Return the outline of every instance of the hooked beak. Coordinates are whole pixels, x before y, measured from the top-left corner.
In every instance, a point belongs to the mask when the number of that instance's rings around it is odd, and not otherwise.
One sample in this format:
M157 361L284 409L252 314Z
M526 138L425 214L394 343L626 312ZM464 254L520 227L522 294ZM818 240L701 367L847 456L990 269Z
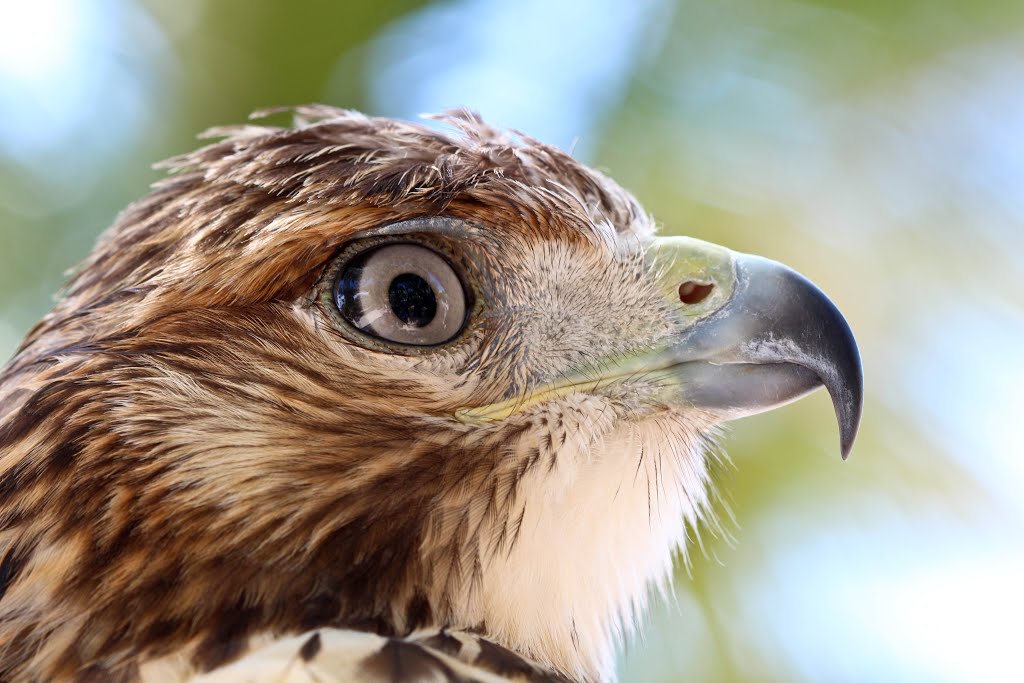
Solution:
M794 270L765 258L732 252L719 246L686 238L661 238L651 247L654 261L661 264L661 284L682 316L697 320L684 324L682 332L661 355L674 374L684 402L719 415L723 419L733 419L766 411L793 401L822 386L829 392L839 424L841 456L845 459L851 451L861 419L863 396L863 377L858 348L852 331L840 312L821 290ZM694 301L694 287L707 287L705 300Z
M824 293L796 271L771 260L735 252L711 243L684 237L656 238L648 250L660 289L678 318L678 330L661 349L638 356L614 360L599 378L587 373L496 404L458 410L456 416L461 422L476 423L502 419L535 404L572 393L594 391L612 381L642 376L658 381L666 388L662 399L669 403L696 407L725 421L755 414L792 402L822 386L829 392L839 424L841 456L848 457L859 429L863 399L863 377L858 348L848 323Z

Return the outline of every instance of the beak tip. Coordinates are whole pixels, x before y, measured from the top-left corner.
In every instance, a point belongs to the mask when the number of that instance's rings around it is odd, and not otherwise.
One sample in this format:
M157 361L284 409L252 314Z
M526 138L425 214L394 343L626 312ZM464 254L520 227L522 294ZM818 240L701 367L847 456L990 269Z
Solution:
M842 439L841 442L841 451L840 453L842 461L847 461L852 450L853 444L852 440Z
M857 437L861 420L863 407L863 384L862 373L857 372L858 382L850 393L848 403L836 405L836 411L840 429L840 455L844 461L848 459ZM857 368L859 372L860 367L858 362Z
M840 453L841 457L844 461L848 459L854 445L859 427L860 415L858 410L856 418L842 427L840 437Z

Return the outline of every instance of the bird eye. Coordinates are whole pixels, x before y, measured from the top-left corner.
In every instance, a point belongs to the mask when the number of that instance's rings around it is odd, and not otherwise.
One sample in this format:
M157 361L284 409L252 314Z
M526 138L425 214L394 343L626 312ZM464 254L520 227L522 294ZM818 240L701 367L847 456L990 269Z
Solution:
M448 262L434 251L415 244L389 244L360 253L342 268L334 286L335 305L344 319L359 330L391 342L410 345L425 346L441 344L454 338L463 327L467 308L466 296L461 280Z

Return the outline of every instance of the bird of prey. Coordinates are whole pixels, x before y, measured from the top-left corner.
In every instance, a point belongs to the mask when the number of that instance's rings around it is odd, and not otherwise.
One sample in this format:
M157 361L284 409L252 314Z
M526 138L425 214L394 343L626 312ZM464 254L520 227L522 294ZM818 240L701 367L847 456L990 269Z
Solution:
M840 312L812 283L778 263L685 237L656 237L653 220L626 190L563 152L522 134L502 132L466 110L443 115L450 131L316 105L295 109L295 126L248 125L214 130L211 145L164 163L171 174L122 213L0 374L0 681L532 681L594 683L615 680L613 651L645 609L649 589L668 579L676 549L709 512L717 429L726 420L774 408L824 385L835 406L845 458L861 418L862 376L856 343Z

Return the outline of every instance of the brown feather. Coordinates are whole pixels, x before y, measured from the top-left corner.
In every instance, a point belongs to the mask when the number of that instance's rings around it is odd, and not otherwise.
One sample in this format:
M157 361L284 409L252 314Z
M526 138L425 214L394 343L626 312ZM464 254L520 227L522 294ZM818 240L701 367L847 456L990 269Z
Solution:
M421 126L313 105L295 111L305 124L295 129L254 125L210 131L222 140L163 164L173 174L119 217L69 283L59 303L30 333L0 378L0 680L133 680L144 661L187 650L198 670L209 670L237 657L256 633L287 634L322 626L347 626L398 636L423 626L448 624L453 615L449 591L467 590L482 554L513 544L523 512L516 484L531 468L553 466L558 426L513 421L490 429L471 429L450 418L455 408L505 398L576 362L522 346L504 320L483 318L473 333L478 353L443 351L423 369L414 357L396 360L351 345L335 330L316 293L325 268L349 240L369 229L417 217L444 215L479 227L466 267L477 268L491 296L513 302L530 280L526 268L508 283L486 282L488 265L499 259L514 271L528 244L552 240L602 259L603 229L650 224L637 203L623 190L562 152L530 139L511 140L467 112L441 118L461 131L457 137ZM650 300L624 301L632 327L656 329L663 324ZM637 276L639 266L627 258L613 267L601 261L610 293ZM623 328L584 320L596 344L615 345ZM405 372L400 381L374 370L386 362ZM486 630L486 624L454 624Z

